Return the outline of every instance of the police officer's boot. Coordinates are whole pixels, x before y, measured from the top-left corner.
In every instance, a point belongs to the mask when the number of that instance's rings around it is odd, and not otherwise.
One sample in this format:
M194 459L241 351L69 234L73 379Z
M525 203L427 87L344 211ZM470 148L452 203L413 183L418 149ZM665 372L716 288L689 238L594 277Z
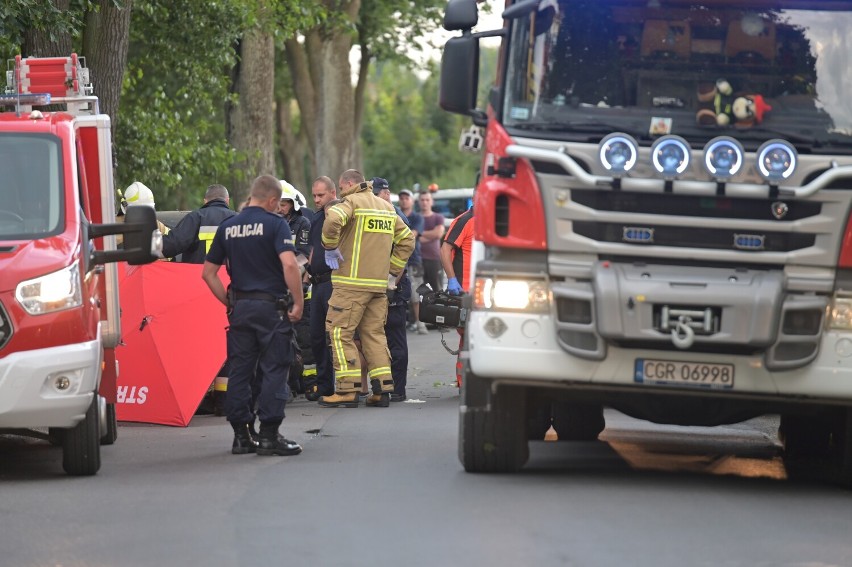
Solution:
M319 400L319 405L325 407L336 407L357 408L359 404L358 392L347 392L345 393L336 393L330 396L321 396Z
M234 431L234 439L232 447L232 454L242 454L255 453L258 446L257 442L251 436L248 423L231 423Z
M279 424L275 423L261 423L260 428L260 436L259 445L257 449L257 455L268 456L288 456L300 454L303 448L296 442L286 439L278 433Z

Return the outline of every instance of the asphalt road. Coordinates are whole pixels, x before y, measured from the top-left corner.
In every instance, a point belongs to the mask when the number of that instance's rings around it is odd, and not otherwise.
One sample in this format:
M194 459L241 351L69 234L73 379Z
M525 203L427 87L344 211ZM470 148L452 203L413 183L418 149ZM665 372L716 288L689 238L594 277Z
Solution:
M787 481L771 417L718 429L656 426L609 411L602 441L590 443L535 442L529 464L517 475L474 475L464 473L456 457L458 390L452 385L454 358L444 352L434 331L427 336L411 335L410 403L392 404L391 408L324 409L302 400L289 405L283 433L304 445L303 455L279 458L229 454L231 433L223 418L198 416L187 429L122 423L117 444L103 448L103 468L95 478L70 478L62 475L60 451L44 442L14 437L0 438L0 567L87 566L381 565L424 566L474 565L669 566L852 566L852 492L819 482Z

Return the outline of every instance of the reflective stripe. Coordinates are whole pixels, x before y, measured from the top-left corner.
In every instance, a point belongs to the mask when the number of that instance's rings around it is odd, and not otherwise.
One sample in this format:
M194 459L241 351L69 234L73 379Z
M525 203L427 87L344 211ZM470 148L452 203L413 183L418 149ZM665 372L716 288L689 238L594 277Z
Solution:
M207 226L202 226L199 228L198 237L200 241L204 242L205 246L205 253L209 252L215 235L218 227L209 225Z
M406 264L406 261L400 259L394 255L392 255L390 261L391 265L396 266L394 267L404 268Z
M369 371L368 377L373 378L382 375L391 373L390 367L380 367Z
M393 218L397 217L396 211L390 211L375 209L357 209L354 213L356 217L359 216L384 216Z
M342 342L340 338L341 331L341 327L334 327L332 333L332 347L334 348L340 368L337 373L348 371L348 364L344 354Z
M337 381L342 381L346 378L357 378L356 382L360 387L360 382L361 372L359 368L355 370L349 370L343 371L339 370L335 371L335 376Z
M397 244L403 240L403 239L407 238L410 233L411 235L411 230L407 227L405 227L405 230L401 232L398 236L394 238L394 244Z
M358 269L360 261L361 244L363 239L364 217L356 219L356 229L354 239L354 245L352 255L351 269L349 275L351 277L355 277L358 273Z
M368 287L374 287L383 289L387 287L387 280L379 280L363 278L355 278L342 276L338 276L333 274L331 279L332 283L358 285L362 285Z
M302 375L305 376L312 376L317 374L317 370L314 368L310 368L312 369L305 368L303 371Z
M342 224L347 224L349 217L345 210L339 206L335 205L329 208L327 215L333 212L340 216L342 220Z

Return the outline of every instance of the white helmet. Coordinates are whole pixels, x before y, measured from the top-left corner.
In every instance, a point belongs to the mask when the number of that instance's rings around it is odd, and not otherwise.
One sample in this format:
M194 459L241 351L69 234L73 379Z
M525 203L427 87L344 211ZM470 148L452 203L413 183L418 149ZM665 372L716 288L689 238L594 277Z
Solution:
M306 206L306 201L304 197L295 187L285 180L281 179L280 183L282 187L282 193L281 200L287 199L293 201L295 211L299 211L301 207Z
M123 196L126 207L140 205L145 205L154 208L155 204L153 192L147 186L140 182L136 181L126 188Z

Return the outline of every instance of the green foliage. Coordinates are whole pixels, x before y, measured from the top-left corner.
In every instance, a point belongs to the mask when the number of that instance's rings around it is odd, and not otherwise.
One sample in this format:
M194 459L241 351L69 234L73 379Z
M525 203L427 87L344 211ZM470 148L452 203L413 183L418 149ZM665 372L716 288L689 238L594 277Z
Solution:
M371 76L362 134L362 140L366 175L386 177L396 190L418 183L424 186L434 182L443 188L466 187L472 186L482 158L481 154L462 153L458 148L459 135L471 125L470 118L448 113L438 108L438 70L435 64L431 66L429 76L424 80L402 65L384 64L377 66ZM496 70L496 50L483 50L483 60L481 64L481 101L493 83Z
M247 3L239 0L204 2L196 0L137 0L132 16L130 49L117 122L117 185L122 188L135 180L143 181L154 190L159 209L194 208L200 204L204 188L215 181L229 186L234 178L231 168L239 156L228 144L225 129L225 102L229 100L230 70L236 62L234 45L251 16Z
M31 30L48 31L52 40L60 33L70 33L73 38L78 38L82 32L85 12L94 9L94 3L90 0L71 0L69 9L65 11L60 10L50 0L7 0L0 3L0 56L4 59L11 58L20 53L26 31Z

